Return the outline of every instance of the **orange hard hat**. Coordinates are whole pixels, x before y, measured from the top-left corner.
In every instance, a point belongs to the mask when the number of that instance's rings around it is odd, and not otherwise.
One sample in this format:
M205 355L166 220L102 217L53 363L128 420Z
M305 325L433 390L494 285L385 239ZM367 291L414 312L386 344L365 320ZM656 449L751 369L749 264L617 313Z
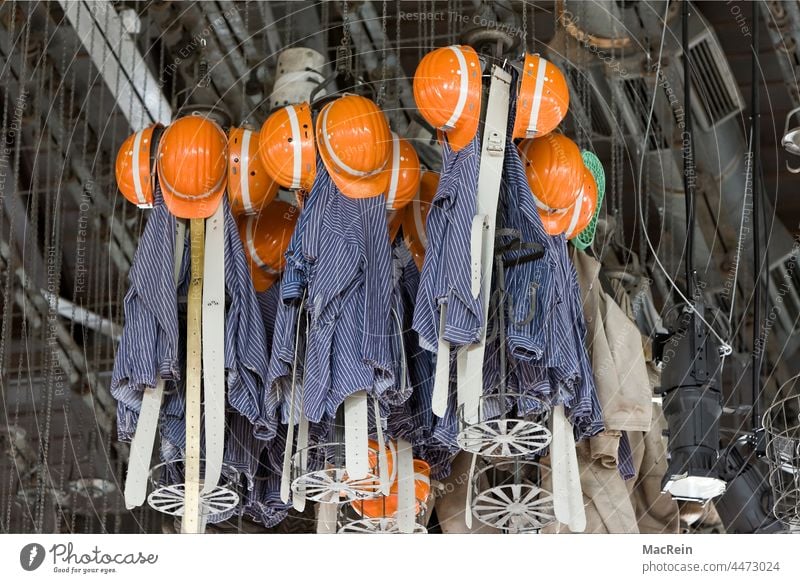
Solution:
M254 288L259 292L265 291L276 281L285 265L285 253L287 249L299 215L299 210L291 204L276 199L264 208L259 215L243 215L238 218L239 233L250 267Z
M172 214L180 218L192 219L210 217L217 209L225 190L227 179L227 137L217 123L205 117L190 115L174 121L164 132L158 146L157 172L165 203Z
M284 106L272 113L263 124L259 136L259 155L264 168L271 177L281 186L288 189L311 190L316 174L316 151L311 110L308 103Z
M156 123L129 136L123 143L118 152L115 165L115 171L118 188L126 199L141 208L151 208L154 200L154 187L153 182L155 174L151 165L151 157L155 153L154 144L154 136L156 128L163 128L161 124Z
M390 159L392 138L388 123L383 113L374 102L364 97L347 94L325 105L317 119L316 134L320 155L333 181L342 193L351 198L370 198L386 192L390 176L386 170Z
M243 214L257 214L276 197L278 185L265 171L258 155L258 132L243 128L233 128L229 131L228 144L228 194L232 212L236 215Z
M374 476L378 477L383 469L380 465L381 461L379 453L379 445L377 441L373 439L369 439L368 444L368 454L369 472ZM386 440L384 449L387 461L386 473L390 481L394 481L396 477L396 466L395 462L397 449L394 441ZM361 483L377 485L369 479L365 479Z
M392 146L388 169L389 177L389 182L386 194L386 210L397 210L406 206L414 197L419 189L421 172L418 155L408 140L401 138L392 131Z
M570 217L570 221L564 232L567 239L572 239L582 232L589 224L596 210L598 198L598 194L596 182L594 177L590 170L586 167L584 175L584 183L581 193L571 209L566 212Z
M549 134L541 138L521 141L519 148L525 167L526 176L537 207L544 211L551 212L569 208L578 196L583 183L584 165L579 148L572 140L560 134Z
M571 218L570 209L551 212L536 208L541 220L545 231L548 235L555 236L563 234L569 224L570 218Z
M399 483L396 479L391 486L389 495L351 502L351 506L359 515L371 518L394 517L398 509L398 493ZM414 459L415 510L415 514L419 515L427 503L430 493L430 467L424 460Z
M421 177L419 190L417 195L404 211L403 224L404 239L408 248L411 253L418 268L421 272L427 245L426 226L427 216L438 188L439 176L436 172L424 171Z
M387 212L387 224L390 242L393 243L396 238L403 221L404 209L399 211L391 210Z
M465 45L453 45L446 47L438 48L425 55L416 69L413 82L413 92L417 108L426 121L435 128L445 132L449 143L453 150L459 151L470 142L476 135L480 119L482 94L481 65L478 55L473 48Z
M557 235L564 234L568 240L575 237L588 226L597 205L597 189L594 177L589 170L585 167L584 180L579 195L568 209L554 212L543 211L537 208L545 230L549 235Z
M512 138L525 138L542 137L556 128L566 116L569 104L569 92L566 80L561 71L551 63L538 55L526 54L520 77L516 114Z

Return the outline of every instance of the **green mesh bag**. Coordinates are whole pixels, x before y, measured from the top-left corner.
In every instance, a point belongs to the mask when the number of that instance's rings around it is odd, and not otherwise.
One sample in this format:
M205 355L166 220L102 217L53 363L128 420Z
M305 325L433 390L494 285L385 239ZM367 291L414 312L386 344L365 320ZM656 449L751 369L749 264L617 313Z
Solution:
M595 211L588 225L584 230L571 240L571 243L580 250L584 250L590 246L594 239L598 215L604 199L605 187L605 173L602 164L596 155L590 151L583 151L582 156L584 163L593 175L596 182L597 190L597 203Z

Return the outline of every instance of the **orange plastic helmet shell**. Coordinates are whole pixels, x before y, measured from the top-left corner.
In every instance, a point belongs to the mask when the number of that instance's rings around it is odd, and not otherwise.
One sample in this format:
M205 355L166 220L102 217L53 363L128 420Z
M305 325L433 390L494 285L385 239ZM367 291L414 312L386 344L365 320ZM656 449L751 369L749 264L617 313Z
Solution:
M572 209L568 210L567 213L570 217L569 223L564 231L564 233L567 239L572 239L582 232L589 224L595 212L597 206L598 196L596 182L591 172L586 168L584 176L584 184L580 195L573 205Z
M225 191L227 179L227 136L217 123L205 117L190 115L174 121L164 132L158 145L157 172L165 203L172 214L181 219L209 218L216 210Z
M584 177L584 181L579 195L571 206L565 210L553 212L544 211L537 209L546 232L553 236L564 234L567 239L572 239L587 227L594 213L597 203L597 189L594 177L587 167Z
M419 189L421 173L419 158L412 145L405 139L392 132L392 145L388 171L389 177L389 182L386 194L386 210L398 210L406 206L414 197Z
M390 243L393 243L396 238L402 224L404 215L404 209L397 211L391 210L387 212L387 224Z
M438 172L424 171L421 177L419 190L417 195L409 205L404 209L403 226L404 240L420 272L424 261L427 244L426 227L426 220L438 187L439 179Z
M264 169L282 187L294 190L311 190L316 174L316 149L311 111L308 103L284 106L272 113L263 124L259 136L259 155Z
M316 135L320 156L333 181L343 194L351 198L371 198L387 191L390 175L386 170L390 159L392 139L388 123L383 113L374 102L364 97L347 94L325 105L317 118Z
M563 120L567 113L569 105L569 89L563 73L554 65L538 55L526 54L520 78L516 115L513 131L513 138L527 138L542 137L555 129Z
M457 152L467 145L476 135L480 119L482 94L481 65L478 55L472 47L464 45L454 45L435 49L424 56L416 69L413 82L413 92L417 108L425 120L435 128L446 132L449 145Z
M576 199L583 184L584 166L579 148L572 140L560 134L549 134L541 138L521 141L519 148L525 168L527 179L537 207L546 212L568 209Z
M542 210L537 208L537 211L541 219L545 231L548 235L555 236L563 234L568 226L571 216L571 210L570 209L551 212Z
M278 184L265 172L258 153L258 133L245 128L233 128L229 131L228 142L228 194L232 212L236 215L245 214L257 214L274 199L278 191Z
M266 206L259 215L241 215L238 219L239 234L249 263L254 286L257 292L266 291L278 278L285 265L285 253L287 249L299 215L299 210L287 202L276 200Z
M371 438L368 442L368 456L369 470L372 475L378 476L382 468L380 466L379 443ZM386 471L391 481L395 480L397 471L395 462L397 451L395 442L388 439L385 443L385 450L387 461L387 466ZM364 483L368 484L371 480L365 480Z
M398 509L398 491L399 483L396 479L391 486L390 495L352 502L351 506L359 515L371 518L394 517ZM413 459L416 515L420 514L429 497L431 488L430 481L430 466L424 461L420 459Z
M151 158L155 128L164 127L160 124L154 124L131 135L124 141L117 154L115 165L115 172L118 188L126 199L141 208L151 208L154 200L153 169L151 165Z

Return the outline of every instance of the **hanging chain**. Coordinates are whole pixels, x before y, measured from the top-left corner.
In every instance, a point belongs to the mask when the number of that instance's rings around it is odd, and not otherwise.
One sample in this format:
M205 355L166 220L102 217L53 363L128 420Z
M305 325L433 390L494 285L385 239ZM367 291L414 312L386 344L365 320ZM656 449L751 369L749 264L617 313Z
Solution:
M449 3L448 2L447 13L447 40L448 44L454 44L453 16L453 13Z
M436 46L436 20L435 16L436 8L435 4L436 4L435 0L431 0L430 20L431 26L431 46Z
M617 220L616 231L618 243L624 246L625 242L624 220L623 197L623 186L624 178L623 174L624 170L623 151L624 146L622 137L620 134L617 146L616 165L615 170L617 178L615 186L615 195L617 203L617 210L616 208ZM617 38L618 32L618 25L616 20L610 14L609 17L612 21L612 32L615 38ZM625 48L623 44L620 50L620 58L624 63L625 53ZM619 103L617 105L617 116L621 115Z
M527 11L527 0L522 0L522 27L523 53L526 53L528 50L528 35L527 18L528 20Z
M3 300L2 319L0 325L0 374L4 383L6 378L5 371L10 371L11 351L6 349L9 343L12 327L12 309L11 290L15 283L13 276L16 267L13 263L13 256L9 253L7 268L2 276L3 282ZM4 519L0 519L0 525L6 533L10 531L12 507L12 493L16 477L14 472L8 472L8 495L4 515ZM2 127L3 144L8 138L8 119L10 91L6 90L4 96ZM16 40L17 7L16 2L12 2L10 8L9 38ZM5 239L10 248L14 245L14 233L13 222L10 221L9 230ZM19 418L19 392L18 391L12 423L18 426ZM12 438L9 443L9 454L11 460L15 459L15 449L16 441ZM22 327L21 338L25 338L26 332L26 324L24 316L21 320ZM16 175L12 169L12 181L16 184ZM8 416L8 402L6 402L6 416ZM20 358L21 362L24 352L20 351ZM12 166L17 167L16 159ZM0 236L3 228L0 224Z
M249 109L249 101L247 92L249 79L256 72L252 64L247 58L246 51L243 45L242 49L245 54L245 60L249 69L247 79L243 74L241 82L242 88L241 105L240 122L251 121L248 114L252 113ZM246 0L244 8L244 38L242 44L248 40L250 36L250 22L249 15L250 11L249 0Z
M423 57L424 52L427 50L423 42L425 32L423 30L423 19L419 18L417 21L417 34L419 39L417 43L418 53L418 61L420 61ZM424 1L421 0L419 9L422 13L424 10Z
M396 124L402 120L401 99L401 93L398 78L403 75L403 71L400 56L402 54L401 47L400 4L400 0L397 0L396 6L395 25L395 37L394 54L395 58L394 65L394 73L393 110Z
M346 77L351 77L353 72L352 63L352 54L350 33L349 26L350 22L348 0L342 1L342 21L343 33L341 43L337 50L337 69L345 74Z
M382 41L381 58L382 62L381 81L376 101L378 106L382 107L386 97L387 71L387 44L388 40L387 29L387 0L383 0L382 7L382 17L381 21L382 27Z

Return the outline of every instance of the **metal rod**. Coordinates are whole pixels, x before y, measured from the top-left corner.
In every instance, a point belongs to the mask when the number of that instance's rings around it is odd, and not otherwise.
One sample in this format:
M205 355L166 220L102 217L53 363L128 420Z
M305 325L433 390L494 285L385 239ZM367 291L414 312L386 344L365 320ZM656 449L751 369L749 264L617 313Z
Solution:
M758 52L759 48L759 2L753 2L751 6L752 10L753 31L752 35L751 108L751 171L753 207L752 215L753 223L753 246L755 274L754 279L754 306L753 329L752 376L752 402L751 419L753 430L757 431L761 426L759 401L761 389L761 371L763 346L759 346L761 328L762 280L761 234L760 213L761 202L760 151L760 88L758 84L759 72Z
M694 158L693 143L691 102L690 73L692 65L692 60L689 52L688 39L689 2L685 0L682 4L682 44L684 59L684 102L687 106L685 113L685 125L683 163L683 172L687 231L686 235L685 260L686 296L694 306L694 268L693 264L694 230ZM694 310L691 310L692 322L694 322Z

